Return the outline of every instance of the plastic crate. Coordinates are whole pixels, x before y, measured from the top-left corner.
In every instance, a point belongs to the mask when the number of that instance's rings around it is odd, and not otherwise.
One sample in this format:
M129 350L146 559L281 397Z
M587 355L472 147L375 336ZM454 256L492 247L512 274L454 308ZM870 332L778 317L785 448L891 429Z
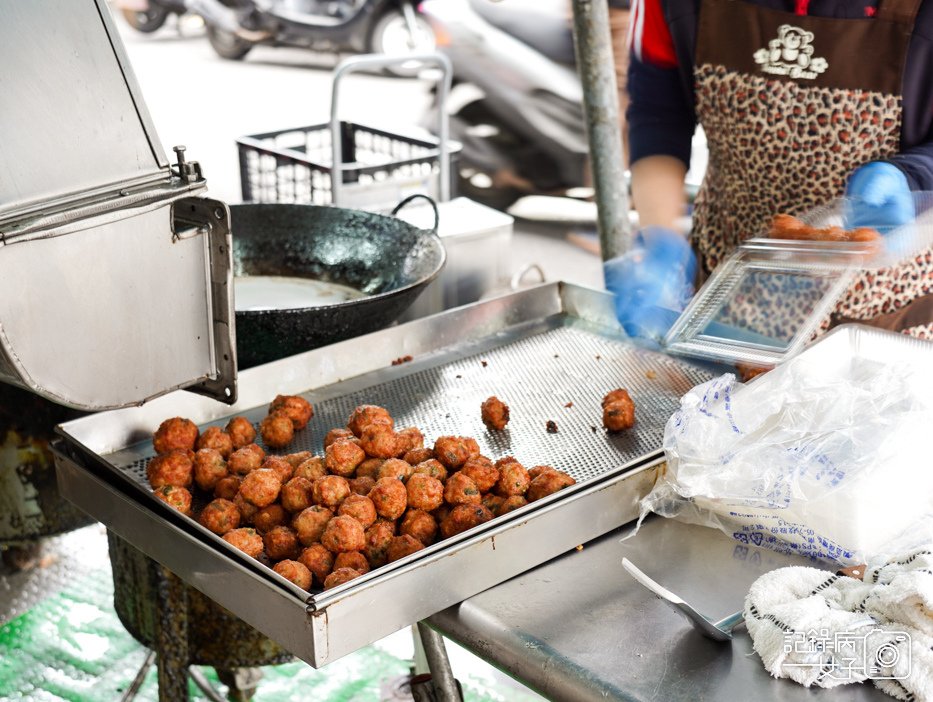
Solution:
M246 136L237 140L239 155L242 196L245 202L268 202L328 205L375 210L389 209L409 194L422 193L440 199L440 153L439 140L414 138L342 120L340 126L343 177L339 203L333 203L332 190L333 164L331 123ZM454 164L459 146L449 142L448 152Z

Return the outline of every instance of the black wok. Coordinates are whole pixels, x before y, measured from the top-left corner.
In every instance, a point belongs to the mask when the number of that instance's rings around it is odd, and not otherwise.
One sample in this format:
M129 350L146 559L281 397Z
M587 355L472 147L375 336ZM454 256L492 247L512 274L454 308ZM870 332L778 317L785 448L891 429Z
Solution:
M231 206L234 276L281 276L311 279L348 286L365 293L365 297L313 307L236 311L237 364L243 369L377 330L394 322L438 274L445 263L445 251L435 231L421 230L397 218L353 210L307 205L277 204L248 204ZM395 211L407 203L405 199Z

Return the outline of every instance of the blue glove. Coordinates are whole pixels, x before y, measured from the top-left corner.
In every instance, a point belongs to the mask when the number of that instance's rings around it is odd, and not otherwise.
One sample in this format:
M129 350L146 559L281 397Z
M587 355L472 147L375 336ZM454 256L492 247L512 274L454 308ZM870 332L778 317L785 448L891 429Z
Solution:
M696 272L696 258L686 238L678 233L661 227L651 227L640 231L635 238L633 249L623 256L604 262L605 287L616 295L615 305L618 319L629 336L660 342L693 294L693 278Z
M872 161L856 169L850 177L847 187L844 217L846 228L863 227L871 227L884 234L899 226L912 221L915 217L914 200L905 174L893 164L880 161Z

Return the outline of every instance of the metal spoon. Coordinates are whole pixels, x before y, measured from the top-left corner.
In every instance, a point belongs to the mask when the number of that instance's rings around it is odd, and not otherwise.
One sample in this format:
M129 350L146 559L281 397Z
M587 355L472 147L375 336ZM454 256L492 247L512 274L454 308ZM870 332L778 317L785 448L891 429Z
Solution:
M625 557L622 562L624 568L640 583L669 605L676 611L686 617L690 624L704 635L714 640L723 642L732 640L734 628L745 621L743 612L739 611L717 621L712 620L702 614L677 595L668 590L649 577Z

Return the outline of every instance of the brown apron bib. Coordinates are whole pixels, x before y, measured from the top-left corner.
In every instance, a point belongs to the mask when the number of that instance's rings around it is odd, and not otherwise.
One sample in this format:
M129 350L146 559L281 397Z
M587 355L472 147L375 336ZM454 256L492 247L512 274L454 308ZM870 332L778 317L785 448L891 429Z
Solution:
M898 151L902 116L901 83L909 42L921 0L882 0L876 18L846 20L798 15L768 9L740 0L703 0L699 19L695 76L697 113L708 140L709 166L695 205L693 238L704 268L710 272L745 239L762 234L775 213L798 214L842 195L850 172L868 161L887 158ZM933 339L933 299L919 299L933 292L933 252L932 248L896 268L861 273L835 311L833 321L865 321Z

